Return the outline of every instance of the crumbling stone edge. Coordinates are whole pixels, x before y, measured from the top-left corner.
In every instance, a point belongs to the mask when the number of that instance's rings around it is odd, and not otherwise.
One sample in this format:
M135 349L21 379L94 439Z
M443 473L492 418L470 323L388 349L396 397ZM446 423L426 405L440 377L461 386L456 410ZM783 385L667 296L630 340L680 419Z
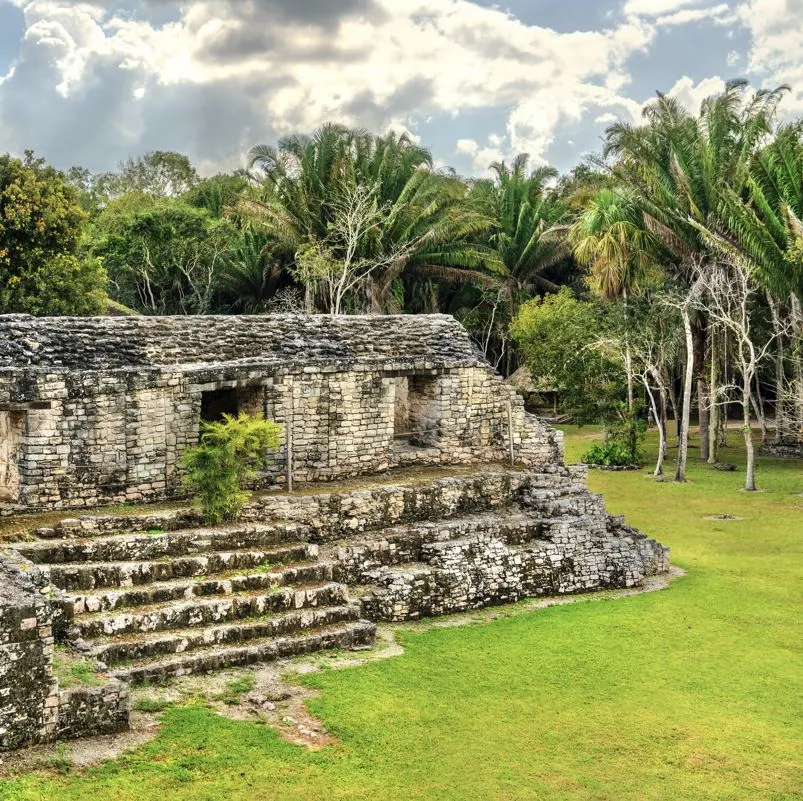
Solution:
M129 725L129 692L126 684L111 680L104 686L61 689L53 670L54 626L58 624L59 602L52 594L47 580L38 568L14 550L0 551L0 660L0 751L16 749L23 746L126 731Z

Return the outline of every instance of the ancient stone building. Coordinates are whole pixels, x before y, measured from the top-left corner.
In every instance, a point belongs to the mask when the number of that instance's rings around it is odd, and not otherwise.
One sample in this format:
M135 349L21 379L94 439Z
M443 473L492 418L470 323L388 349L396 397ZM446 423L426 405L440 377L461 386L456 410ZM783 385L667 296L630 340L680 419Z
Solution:
M502 458L508 450L508 403L512 403L515 458L546 465L560 460L560 445L553 432L530 418L526 426L522 402L482 361L465 331L451 316L344 317L276 315L259 317L87 318L38 319L24 316L0 316L0 502L7 508L84 507L112 502L152 500L174 495L180 488L179 456L198 440L199 422L239 411L263 413L292 431L294 478L298 481L319 481L386 470L397 465L480 462ZM286 443L265 470L264 484L284 481L286 473Z
M522 399L487 366L460 325L446 316L32 319L0 316L0 512L14 519L18 542L0 541L0 748L99 731L116 731L127 724L128 685L318 650L371 644L378 621L401 621L515 601L525 597L640 585L648 576L668 570L668 550L606 513L601 497L588 493L585 466L564 466L561 434L524 412ZM180 455L197 441L201 422L239 411L259 412L283 425L282 447L265 463L259 486L237 523L208 529L194 507L180 502L165 510L69 511L113 503L173 498L181 493ZM106 682L98 687L61 690L51 662L54 647L90 660ZM287 473L304 483L301 492L288 492Z

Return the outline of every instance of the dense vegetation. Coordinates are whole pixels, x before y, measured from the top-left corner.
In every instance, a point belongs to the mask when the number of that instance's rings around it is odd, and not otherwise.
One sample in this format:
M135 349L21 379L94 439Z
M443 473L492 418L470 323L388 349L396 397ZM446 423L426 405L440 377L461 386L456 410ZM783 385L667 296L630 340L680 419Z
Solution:
M63 776L51 771L0 781L0 798L18 801L113 799L120 801L294 799L437 799L443 801L614 799L777 799L798 799L801 785L800 748L803 725L796 700L801 693L799 617L801 572L799 469L792 461L759 460L766 493L737 493L738 478L691 463L689 484L650 482L640 473L590 475L591 489L604 493L609 509L671 547L673 562L689 572L667 590L619 600L586 601L523 613L509 607L496 609L497 621L463 627L412 624L397 631L406 654L354 669L329 671L303 679L322 691L311 708L339 741L315 753L285 741L271 728L220 717L202 704L169 707L157 740L118 760ZM567 433L567 459L574 462L595 436L588 428ZM744 448L726 448L725 457L744 469ZM654 435L646 442L653 456L658 448ZM741 519L707 519L725 513ZM52 767L69 770L63 759ZM741 444L731 431L731 446Z
M93 312L103 287L118 305L143 314L261 313L274 310L340 314L447 311L463 321L491 362L509 375L523 364L561 395L562 405L581 422L606 422L615 436L610 451L632 461L638 454L638 417L648 408L659 425L662 444L655 471L660 474L670 438L666 422L674 416L680 432L676 479L685 477L689 420L695 406L703 432L703 458L716 463L728 406L740 409L750 464L745 487L755 488L750 423L757 419L766 439L771 419L777 440L798 441L803 423L803 123L776 124L785 89L755 92L737 81L692 112L663 94L645 108L642 125L615 123L607 130L604 151L563 177L548 167L529 168L526 154L490 167L490 179L470 180L434 167L431 153L405 135L377 136L327 123L311 136L293 136L251 149L245 171L201 179L185 156L159 151L124 163L117 172L95 175L76 167L63 176L34 160L0 160L0 310L40 314Z

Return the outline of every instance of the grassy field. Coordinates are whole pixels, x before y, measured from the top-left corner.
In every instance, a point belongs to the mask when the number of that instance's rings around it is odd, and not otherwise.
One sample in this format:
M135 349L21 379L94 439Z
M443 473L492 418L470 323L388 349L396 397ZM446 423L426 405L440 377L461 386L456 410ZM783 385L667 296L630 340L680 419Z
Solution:
M673 548L673 561L689 573L665 591L598 603L583 602L515 615L484 624L397 634L407 651L403 656L357 668L319 673L304 680L323 691L311 706L340 741L315 754L282 741L270 728L221 718L199 705L167 709L159 738L133 754L91 770L62 776L33 775L0 784L0 799L231 801L258 799L617 799L803 799L803 744L801 630L803 551L803 474L798 463L761 460L757 476L762 493L742 493L743 473L720 473L692 463L687 484L656 483L640 473L591 473L591 488L604 493L609 508ZM591 433L569 429L567 447L569 461L579 459ZM741 454L732 450L724 458L741 464ZM723 513L741 520L708 520Z

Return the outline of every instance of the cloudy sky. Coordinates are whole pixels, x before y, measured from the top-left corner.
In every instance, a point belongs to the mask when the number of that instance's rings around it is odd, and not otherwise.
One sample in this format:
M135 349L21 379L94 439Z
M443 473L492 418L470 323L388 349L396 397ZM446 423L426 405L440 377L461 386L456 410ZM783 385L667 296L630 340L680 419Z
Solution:
M597 149L606 124L617 118L633 119L656 90L671 92L693 107L733 77L746 77L756 86L793 85L783 109L788 116L803 115L803 0L336 0L84 0L0 0L0 152L33 149L62 169L78 163L97 171L113 168L123 158L159 148L187 152L204 173L240 166L248 148L291 132L308 132L323 121L334 120L378 131L407 129L432 148L438 161L466 173L482 173L489 162L522 151L567 170L585 153Z

